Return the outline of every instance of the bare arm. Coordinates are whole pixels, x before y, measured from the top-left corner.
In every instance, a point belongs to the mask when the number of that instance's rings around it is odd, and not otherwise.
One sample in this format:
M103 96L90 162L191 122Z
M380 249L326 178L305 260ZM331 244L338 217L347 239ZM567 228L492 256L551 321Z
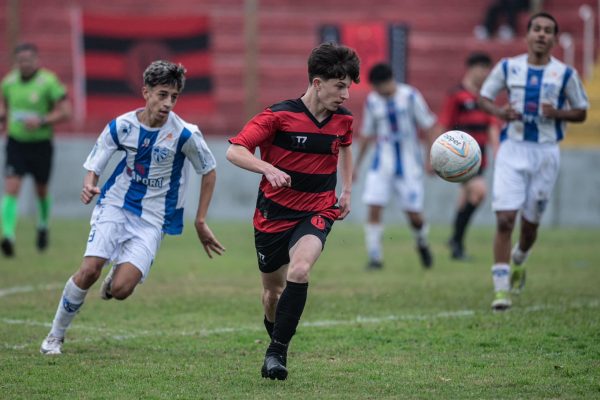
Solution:
M40 117L33 117L27 118L24 122L27 129L31 130L36 129L43 125L52 125L68 120L71 116L71 107L70 103L66 97L56 103L51 111L47 115Z
M342 179L342 192L338 201L340 208L340 215L337 219L343 219L350 213L351 207L351 192L353 177L353 162L351 146L341 146L339 153L339 160L338 164Z
M551 104L544 103L540 106L542 106L542 115L545 117L558 120L562 120L572 122L582 122L586 120L587 114L587 110L583 109L558 109L554 108Z
M501 107L496 106L493 101L489 99L479 95L478 99L478 103L479 107L488 113L506 121L510 121L517 120L521 118L521 114L519 113L510 106L510 104L506 104L505 106Z
M430 156L429 156L433 142L444 132L444 127L436 123L430 128L425 132L425 136L423 139L423 144L425 147L425 154L426 154L424 162L426 162L424 166L425 170L428 174L433 174L434 172L433 168L431 164Z
M264 175L271 185L276 188L285 187L289 187L291 184L291 177L287 174L268 163L255 157L248 149L240 145L232 144L228 149L226 155L227 160L239 167L250 171Z
M82 202L85 204L89 204L96 194L100 194L100 190L97 184L99 177L97 174L92 171L88 171L84 178L82 192L80 197Z
M360 137L359 144L359 148L356 160L354 165L353 176L353 182L358 178L358 174L360 170L360 167L364 159L371 144L375 142L375 136L364 136L364 135Z
M212 252L213 252L221 256L225 249L216 238L209 227L206 222L206 218L214 190L216 181L216 172L214 169L202 176L201 189L195 221L195 227L199 238L209 258L212 258Z
M495 159L499 146L499 141L500 131L499 127L495 124L490 124L488 128L488 142L491 146L492 152L494 159Z

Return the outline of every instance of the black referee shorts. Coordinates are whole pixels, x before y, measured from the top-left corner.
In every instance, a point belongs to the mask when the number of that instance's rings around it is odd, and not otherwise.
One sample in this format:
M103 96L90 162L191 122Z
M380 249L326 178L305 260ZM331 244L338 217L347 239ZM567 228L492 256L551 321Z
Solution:
M22 142L9 137L7 141L6 152L5 177L11 177L15 176L22 177L27 174L31 174L37 184L47 184L50 177L53 155L53 145L51 140L47 140L34 142Z
M261 272L266 273L271 273L290 262L289 254L289 250L297 243L299 239L306 235L314 235L320 239L324 248L327 236L331 230L334 221L316 214L304 219L288 230L282 232L272 233L261 232L255 229L255 246L257 253L258 266Z

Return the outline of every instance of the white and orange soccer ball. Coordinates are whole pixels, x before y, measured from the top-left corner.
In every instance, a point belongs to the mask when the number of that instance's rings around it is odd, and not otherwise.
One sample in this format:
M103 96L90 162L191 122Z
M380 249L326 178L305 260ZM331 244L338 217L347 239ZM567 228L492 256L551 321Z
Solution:
M480 147L474 138L465 132L456 130L452 130L444 133L437 138L432 145L430 153L431 166L438 175L445 180L451 182L462 182L467 180L474 176L479 171L482 156Z

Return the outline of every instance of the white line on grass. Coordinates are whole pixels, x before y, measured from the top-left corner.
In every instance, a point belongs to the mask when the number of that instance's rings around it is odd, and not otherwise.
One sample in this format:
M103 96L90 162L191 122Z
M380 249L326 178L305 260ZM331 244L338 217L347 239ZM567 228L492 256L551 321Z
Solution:
M69 343L85 343L111 339L119 341L131 340L149 336L162 336L166 337L173 336L200 336L204 337L217 334L230 333L244 333L262 331L264 327L252 326L228 327L187 331L166 331L144 330L118 333L104 328L75 324L72 329L97 332L101 332L109 336L96 336L88 338L69 340ZM299 324L303 327L311 327L324 328L336 326L346 326L370 324L378 324L393 321L425 321L439 319L472 317L478 314L488 314L488 311L478 310L457 310L440 312L433 314L417 314L391 315L380 317L370 317L358 316L352 319L342 320L327 320L307 321ZM576 302L561 305L545 304L529 306L521 309L517 308L511 312L521 311L527 313L551 310L591 308L600 308L600 299L586 302ZM1 319L0 323L7 324L17 324L50 327L49 323L25 320ZM20 350L38 344L30 343L15 345L4 343L4 349Z
M38 291L52 290L64 287L65 283L53 283L49 284L41 285L32 286L34 285L18 286L0 289L0 298L19 293L24 293Z

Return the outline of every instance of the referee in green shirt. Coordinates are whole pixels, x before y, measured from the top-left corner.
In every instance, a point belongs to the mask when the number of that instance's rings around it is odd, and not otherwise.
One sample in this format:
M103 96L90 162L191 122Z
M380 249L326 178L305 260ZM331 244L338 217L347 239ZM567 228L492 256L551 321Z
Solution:
M0 120L0 130L7 130L4 194L0 207L0 221L2 225L2 239L0 246L4 255L8 257L15 256L15 234L18 215L18 206L17 201L23 176L30 173L34 178L39 210L38 228L36 244L41 252L48 246L48 222L50 211L50 201L48 193L48 184L51 170L53 149L52 143L53 125L68 119L71 114L71 107L68 101L65 88L53 73L39 66L38 51L35 45L28 43L17 45L14 51L16 66L1 82Z

